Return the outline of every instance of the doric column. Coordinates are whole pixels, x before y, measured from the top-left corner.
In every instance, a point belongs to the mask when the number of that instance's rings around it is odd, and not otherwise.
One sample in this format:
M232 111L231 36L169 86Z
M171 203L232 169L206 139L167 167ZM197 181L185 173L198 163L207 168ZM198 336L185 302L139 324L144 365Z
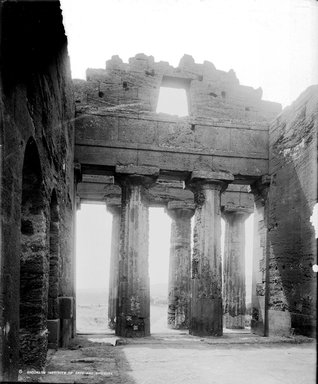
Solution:
M115 329L116 319L116 306L118 294L118 278L119 260L120 238L121 209L121 198L106 198L106 205L107 209L112 215L112 223L111 252L110 259L109 282L108 309L108 325L110 329Z
M168 327L175 329L188 329L189 325L190 282L191 276L191 218L194 213L194 204L177 201L168 202L167 211L172 220L171 227L170 250L169 273L168 302Z
M193 173L187 185L193 190L196 209L195 210L195 221L192 266L191 303L190 326L190 334L202 336L207 335L221 336L223 332L222 288L222 272L221 249L221 223L220 200L221 191L225 189L228 183L233 180L233 176L229 174L221 172L211 172L197 171Z
M246 292L245 283L245 222L250 212L238 208L234 210L234 207L233 210L227 210L223 212L223 216L226 222L224 255L223 270L224 281L223 298L223 308L225 327L229 329L244 329L245 325L245 312L246 308L245 301Z
M254 224L253 255L253 267L252 290L252 311L251 328L252 332L262 336L268 336L268 284L269 245L268 244L268 194L270 182L270 178L266 175L259 180L250 187L255 197Z
M151 167L121 166L116 166L116 181L122 186L122 209L120 239L119 272L119 277L116 325L116 335L124 337L142 337L150 335L150 298L149 275L148 261L149 235L147 189L155 180L159 173L158 169Z

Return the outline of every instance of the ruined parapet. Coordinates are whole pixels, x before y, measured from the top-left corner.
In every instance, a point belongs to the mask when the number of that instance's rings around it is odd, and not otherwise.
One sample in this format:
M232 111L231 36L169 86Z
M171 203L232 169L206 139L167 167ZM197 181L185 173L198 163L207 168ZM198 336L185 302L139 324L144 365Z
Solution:
M206 61L202 64L195 63L194 59L189 55L184 55L181 59L178 67L174 67L163 61L155 62L153 56L148 56L144 54L138 54L134 57L129 59L129 63L124 63L118 56L114 56L106 62L106 69L88 69L86 73L88 85L81 81L75 80L74 84L78 110L85 106L95 107L106 112L117 111L132 113L155 113L157 105L159 90L162 85L187 89L189 108L189 116L198 120L229 121L233 120L249 123L253 122L261 125L272 119L281 111L280 104L262 101L262 90L240 85L238 78L232 69L227 72L216 69L212 63Z
M314 206L317 202L317 171L318 85L307 88L292 105L288 107L275 119L270 128L270 152L269 167L271 178L269 193L268 222L268 240L270 245L268 251L268 322L269 334L286 334L295 333L309 336L315 334L316 320L316 277L312 267L316 262L317 251L314 227L310 221Z

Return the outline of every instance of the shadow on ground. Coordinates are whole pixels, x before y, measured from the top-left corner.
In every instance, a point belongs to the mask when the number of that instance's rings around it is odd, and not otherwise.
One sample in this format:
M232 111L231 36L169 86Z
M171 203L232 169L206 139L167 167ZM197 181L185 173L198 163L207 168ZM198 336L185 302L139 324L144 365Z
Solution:
M19 382L58 383L98 383L117 384L121 383L136 384L130 375L131 369L129 364L122 349L116 347L109 342L105 341L105 335L102 335L103 341L100 342L98 338L94 340L87 336L79 336L74 339L68 348L56 350L49 350L48 354L47 363L42 372L26 370L19 374Z

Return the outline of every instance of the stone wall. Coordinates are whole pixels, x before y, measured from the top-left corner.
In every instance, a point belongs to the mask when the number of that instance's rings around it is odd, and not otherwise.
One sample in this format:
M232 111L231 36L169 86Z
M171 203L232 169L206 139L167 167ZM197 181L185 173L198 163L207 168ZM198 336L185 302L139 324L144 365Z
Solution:
M270 171L271 179L268 204L268 329L270 334L288 334L293 333L307 335L311 335L315 332L316 322L316 276L311 267L317 262L317 252L314 228L310 221L314 206L317 201L317 170L318 86L311 86L289 107L284 110L275 120L270 127Z
M83 164L113 167L117 164L129 164L154 166L166 171L176 172L180 171L189 172L193 170L228 171L238 178L251 177L258 177L268 172L268 123L281 111L280 104L262 101L262 91L241 85L233 70L226 72L216 69L212 63L196 64L191 56L185 55L176 69L165 62L155 62L153 57L139 54L125 63L115 55L106 64L106 69L87 69L87 80L74 80L76 108L76 160ZM182 117L156 112L160 86L167 86L186 89L190 116Z
M73 243L73 156L74 136L73 119L74 113L72 91L70 84L70 71L60 5L58 1L38 1L34 2L1 2L1 90L1 134L2 144L1 235L0 320L1 324L0 343L0 378L4 380L16 380L20 353L22 359L19 363L30 365L43 365L46 357L47 339L47 320L50 273L58 265L59 273L54 276L59 279L59 296L73 296L73 274L72 265ZM59 215L60 242L57 246L49 243L54 221L54 212L50 212L50 203L55 192ZM55 256L50 260L50 249L55 249ZM49 317L57 316L56 307ZM53 262L57 252L60 260ZM70 323L68 333L70 337L72 331ZM52 287L49 296L55 295Z

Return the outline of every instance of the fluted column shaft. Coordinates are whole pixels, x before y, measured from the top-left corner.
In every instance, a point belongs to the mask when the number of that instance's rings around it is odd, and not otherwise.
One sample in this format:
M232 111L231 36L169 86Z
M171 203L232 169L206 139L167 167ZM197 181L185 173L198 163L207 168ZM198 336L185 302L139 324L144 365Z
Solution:
M214 182L200 182L198 181L193 189L196 207L195 214L194 238L192 264L191 306L190 325L190 334L197 335L211 335L220 336L223 332L222 289L222 272L221 249L221 224L220 201L220 195L222 187L222 183Z
M134 176L122 176L120 182L122 189L122 209L120 239L119 268L119 275L118 294L116 324L116 335L124 337L142 337L150 335L150 298L149 275L148 260L149 238L149 217L147 201L145 197L146 193L144 184L147 182L146 178Z

